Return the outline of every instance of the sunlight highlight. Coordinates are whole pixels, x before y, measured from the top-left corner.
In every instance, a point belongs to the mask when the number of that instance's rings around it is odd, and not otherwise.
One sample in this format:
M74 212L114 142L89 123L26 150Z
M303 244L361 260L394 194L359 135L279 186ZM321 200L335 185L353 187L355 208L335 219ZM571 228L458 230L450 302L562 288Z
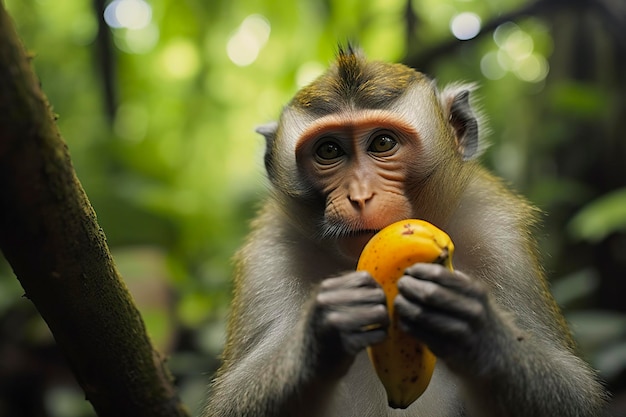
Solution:
M453 17L450 23L450 30L457 39L462 40L468 40L474 38L479 34L481 27L481 20L479 16L474 13L468 12L464 12Z
M122 28L136 30L145 28L150 24L152 17L152 9L150 5L143 0L115 0L106 7L104 14L104 18L106 23L112 28Z
M536 83L545 79L549 72L549 65L547 59L541 54L535 51L535 45L532 36L513 22L508 22L501 25L494 31L493 38L495 43L498 47L496 51L491 51L484 55L481 61L481 71L486 78L493 79L499 79L503 77L508 73L512 73L519 79L528 82Z
M230 60L237 66L247 66L253 63L257 58L261 50L268 40L271 31L271 27L267 19L263 16L257 14L253 14L245 18L234 34L230 38L227 43L226 48L227 54Z
M179 38L170 41L162 50L159 61L164 71L164 74L174 79L185 79L190 78L196 75L200 69L200 58L196 46L193 41L183 38Z

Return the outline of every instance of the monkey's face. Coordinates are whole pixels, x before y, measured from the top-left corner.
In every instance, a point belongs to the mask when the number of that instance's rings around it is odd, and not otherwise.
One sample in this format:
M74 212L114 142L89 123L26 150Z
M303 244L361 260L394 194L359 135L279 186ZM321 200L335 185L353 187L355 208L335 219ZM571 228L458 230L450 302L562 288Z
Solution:
M289 218L313 239L321 237L322 245L334 245L341 254L355 261L367 241L375 232L396 221L412 217L424 219L441 226L455 206L467 179L458 177L460 164L478 155L478 123L468 100L472 86L454 85L440 92L428 77L406 66L368 61L357 52L340 53L336 64L314 82L300 90L283 110L279 122L266 125L258 130L266 139L265 163L269 177Z
M338 250L350 259L356 259L367 242L375 232L392 223L412 216L412 206L406 192L407 168L414 164L420 152L420 143L411 127L397 118L380 110L360 110L320 118L305 130L296 147L296 159L299 170L309 187L324 199L322 236L336 242Z

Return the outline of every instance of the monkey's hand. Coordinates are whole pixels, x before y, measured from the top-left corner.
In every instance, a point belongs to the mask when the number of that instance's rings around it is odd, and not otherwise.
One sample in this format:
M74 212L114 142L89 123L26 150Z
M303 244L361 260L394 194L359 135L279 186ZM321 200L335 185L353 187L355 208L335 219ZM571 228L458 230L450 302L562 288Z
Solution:
M355 355L369 345L382 341L386 336L389 319L384 291L368 272L358 271L323 280L320 285L314 301L313 318L313 326L317 341L317 350L323 366L339 366L346 372Z
M439 264L418 263L408 268L405 275L398 282L399 293L394 302L402 329L428 345L432 352L447 363L455 371L468 374L484 371L498 361L494 356L499 352L493 345L515 339L519 330L507 319L505 315L490 299L486 285L458 271L452 271Z

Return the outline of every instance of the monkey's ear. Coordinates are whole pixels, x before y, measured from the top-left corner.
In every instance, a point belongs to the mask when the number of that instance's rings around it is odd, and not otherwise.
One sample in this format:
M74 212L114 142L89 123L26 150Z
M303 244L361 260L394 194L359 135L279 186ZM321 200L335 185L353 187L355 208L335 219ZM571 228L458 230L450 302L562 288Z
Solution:
M254 131L264 136L266 141L266 145L268 149L272 148L276 135L278 128L278 122L274 121L257 127Z
M479 139L479 123L478 118L470 102L470 93L476 88L471 85L454 85L445 89L442 93L443 103L448 114L448 120L455 132L457 149L464 160L469 160L479 156L480 152Z

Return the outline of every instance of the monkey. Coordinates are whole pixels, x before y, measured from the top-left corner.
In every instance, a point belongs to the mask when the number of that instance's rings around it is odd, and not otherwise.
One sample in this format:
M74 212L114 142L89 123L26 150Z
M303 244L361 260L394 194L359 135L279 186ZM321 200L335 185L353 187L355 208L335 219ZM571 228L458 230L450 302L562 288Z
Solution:
M340 47L335 62L318 78L300 90L283 109L278 120L258 128L267 143L264 161L271 190L251 225L250 235L236 256L233 296L222 362L210 387L203 417L267 417L300 416L351 417L422 416L437 417L600 416L605 408L606 394L594 371L579 357L572 335L549 289L534 236L538 227L538 210L480 164L483 125L473 99L474 85L454 84L439 90L434 79L402 64L368 60L358 47ZM403 272L394 304L402 329L428 346L438 359L430 385L422 396L404 410L389 408L384 390L368 360L366 348L385 339L389 321L384 292L367 271L355 271L359 254L372 235L391 223L408 218L425 219L448 233L455 244L454 272L437 263L412 265Z

